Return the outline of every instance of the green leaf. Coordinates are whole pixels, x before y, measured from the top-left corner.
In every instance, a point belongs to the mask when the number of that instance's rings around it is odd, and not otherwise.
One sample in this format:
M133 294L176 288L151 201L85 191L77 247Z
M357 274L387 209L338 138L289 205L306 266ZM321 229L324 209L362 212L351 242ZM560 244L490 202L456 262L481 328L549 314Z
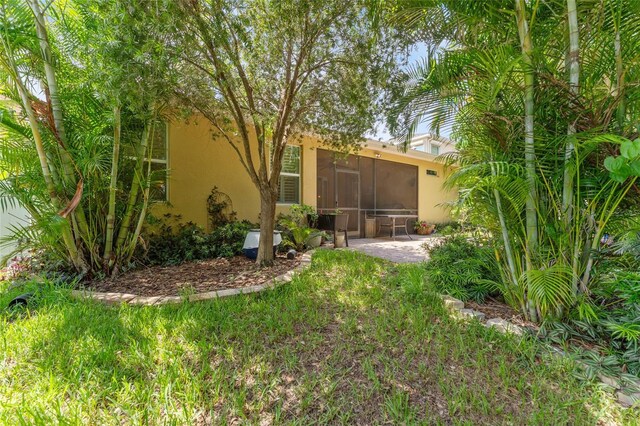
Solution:
M631 160L640 157L640 140L636 139L635 141L626 141L621 144L620 152L623 157Z
M633 176L640 176L640 160L636 160L629 163L629 167Z
M557 313L561 307L570 305L573 301L572 290L573 271L568 266L560 264L556 264L546 269L527 271L524 278L528 286L529 298L536 304L543 316L552 313Z
M615 181L619 183L621 183L625 182L628 176L623 174L612 172L610 174L610 178Z
M624 165L625 161L623 157L614 157L610 156L605 159L604 164L605 168L611 172L619 172L622 168Z

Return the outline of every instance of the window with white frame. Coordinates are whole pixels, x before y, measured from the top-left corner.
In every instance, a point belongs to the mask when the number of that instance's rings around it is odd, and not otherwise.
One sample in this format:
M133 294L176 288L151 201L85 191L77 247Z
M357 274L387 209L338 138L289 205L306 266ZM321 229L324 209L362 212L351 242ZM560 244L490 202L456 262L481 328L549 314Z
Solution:
M430 153L433 155L439 155L440 153L440 145L436 145L438 144L431 143L430 146Z
M149 166L151 171L150 180L150 199L156 201L168 201L168 127L166 123L159 121L154 127L153 137L149 149L147 158L145 158L145 166Z
M296 204L300 202L300 186L301 182L300 167L300 153L301 151L299 146L286 146L284 152L281 171L279 181L279 193L278 204Z

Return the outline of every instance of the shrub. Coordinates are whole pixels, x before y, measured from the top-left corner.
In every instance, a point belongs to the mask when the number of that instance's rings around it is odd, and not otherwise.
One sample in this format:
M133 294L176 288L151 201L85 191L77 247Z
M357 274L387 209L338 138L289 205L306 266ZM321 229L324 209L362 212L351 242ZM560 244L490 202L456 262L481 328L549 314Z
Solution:
M163 223L157 232L151 235L149 240L148 249L143 258L146 263L165 265L174 265L189 261L207 259L219 257L231 257L241 253L245 237L253 225L246 221L236 221L219 226L210 233L205 232L202 228L191 222L175 225Z
M596 370L604 370L609 374L618 375L622 372L635 377L640 377L640 359L637 354L640 349L640 272L618 271L611 274L594 291L590 306L593 313L585 318L578 310L581 305L577 305L571 313L571 318L564 322L550 322L543 324L540 330L540 337L553 343L563 345L576 340L589 343L584 345L588 349L577 348L578 355L584 363Z
M462 226L459 222L453 221L450 221L437 224L435 228L439 234L445 236L454 235L462 231Z
M491 252L488 248L479 246L460 236L447 237L440 243L427 249L431 258L425 265L427 282L432 285L435 291L453 296L464 301L470 299L481 301L496 289L496 282L498 278L496 274L495 261Z
M280 249L284 251L293 248L299 251L304 250L310 238L318 236L325 236L324 232L318 231L312 228L317 223L318 215L313 207L303 204L293 204L290 208L288 214L279 214L276 223L276 227L281 233L283 240Z
M254 228L257 226L247 221L236 221L234 222L230 222L215 229L210 235L210 237L215 247L216 255L215 257L231 257L241 253L245 238L250 229Z
M49 251L43 250L26 251L9 259L6 267L0 270L0 281L5 280L9 280L19 282L26 282L31 280L36 276L58 283L66 282L71 283L83 278L83 276L78 274L70 265L59 257Z

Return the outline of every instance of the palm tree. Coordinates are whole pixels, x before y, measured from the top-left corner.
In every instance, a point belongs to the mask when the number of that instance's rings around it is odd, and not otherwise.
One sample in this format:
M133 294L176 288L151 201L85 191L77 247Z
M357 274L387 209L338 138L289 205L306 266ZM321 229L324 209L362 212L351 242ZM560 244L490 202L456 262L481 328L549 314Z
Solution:
M628 85L629 75L638 75L639 58L634 52L640 51L637 3L615 0L600 2L597 8L578 5L573 1L532 2L496 0L484 2L424 1L421 7L404 8L396 18L415 27L420 22L439 22L439 28L430 30L432 44L445 47L432 53L428 59L406 73L404 93L398 98L395 113L391 118L392 129L407 140L421 120L428 119L436 129L447 121L453 122L454 138L459 141L458 169L450 178L449 185L458 187L464 195L460 201L486 212L485 222L498 238L495 242L505 248L501 261L504 281L502 291L508 301L534 320L561 314L582 300L578 295L588 293L601 235L631 190L640 171L635 144L637 117L627 112L638 108L638 87Z
M149 188L153 177L149 165L150 142L171 90L168 61L159 44L153 42L158 27L163 25L162 11L146 4L135 7L120 1L78 1L42 4L37 0L0 0L1 47L0 71L5 79L1 95L13 101L2 110L2 161L10 172L2 182L2 189L16 198L29 210L34 219L33 225L16 231L16 236L30 245L43 248L67 261L81 274L114 273L130 261L136 248L149 204ZM40 173L34 173L33 161L39 163Z

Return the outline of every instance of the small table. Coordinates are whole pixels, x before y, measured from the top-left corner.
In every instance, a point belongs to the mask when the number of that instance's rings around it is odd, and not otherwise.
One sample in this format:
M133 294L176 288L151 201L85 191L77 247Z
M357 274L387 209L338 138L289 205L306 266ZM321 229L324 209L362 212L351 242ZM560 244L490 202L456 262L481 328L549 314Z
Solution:
M371 217L380 218L386 218L391 219L391 223L387 224L382 224L379 226L389 226L391 229L390 235L394 240L396 236L396 228L403 228L407 236L412 240L412 238L407 230L407 225L409 220L413 219L417 219L419 217L416 215L402 215L391 214L387 215L374 215ZM403 219L405 220L401 224L397 224L396 221Z

